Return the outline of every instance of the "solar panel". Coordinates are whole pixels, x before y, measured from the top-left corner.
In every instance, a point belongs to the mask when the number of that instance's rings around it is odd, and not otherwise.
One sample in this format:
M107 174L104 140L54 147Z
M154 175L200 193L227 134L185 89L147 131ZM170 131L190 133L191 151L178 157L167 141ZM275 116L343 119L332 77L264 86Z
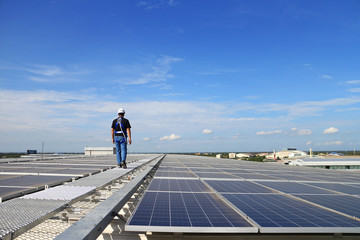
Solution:
M256 228L263 233L360 233L359 211L355 208L360 205L357 197L347 196L339 192L357 195L360 187L359 176L351 173L347 175L322 169L295 168L288 166L221 159L221 161L212 158L168 155L165 158L165 168L160 167L150 185L126 226L126 231L184 232L256 232ZM180 175L184 173L194 174L198 179L185 179ZM341 181L351 181L359 185L339 185ZM221 217L217 223L216 218L220 213L226 216L229 212L231 217ZM248 225L237 227L238 221L245 221ZM175 169L180 166L189 170L182 172ZM319 183L315 181L333 181L326 183ZM335 195L334 190L340 193ZM348 203L349 208L345 209Z
M257 184L251 182L245 181L224 181L210 180L206 180L206 184L207 183L218 192L223 193L221 192L232 193L271 193L275 191L273 191Z
M210 192L211 190L203 183L199 180L174 179L153 179L148 189L148 191L172 191L193 192Z
M232 173L232 175L242 178L252 180L279 180L279 178L278 178L263 174L251 173L246 174L242 173Z
M167 171L158 171L155 173L155 177L173 177L190 178L194 178L197 176L190 172L183 172Z
M184 232L257 232L257 229L226 204L223 204L222 200L217 195L209 193L193 193L155 192L146 192L135 213L134 213L126 226L126 231L141 231Z
M340 194L332 195L317 195L314 194L310 195L295 195L298 197L320 205L329 208L346 214L352 217L356 217L356 218L360 219L360 198L347 195L338 195Z
M306 183L309 185L315 186L331 190L338 192L345 193L353 195L360 195L360 186L352 185L348 185L336 183Z
M1 180L0 182L0 186L26 186L24 187L31 186L37 187L39 186L50 185L55 184L61 182L70 181L72 178L68 176L49 176L29 175L24 175L26 176L21 176L14 178Z
M294 199L280 194L221 194L240 210L260 225L260 232L295 233L295 232L310 233L333 232L333 233L340 232L346 233L355 232L359 232L360 222L356 220L336 213L299 200Z
M237 177L237 176L225 173L218 173L210 172L206 173L202 172L203 173L196 173L196 175L202 178L222 178L226 179L227 178L240 179L240 177Z
M221 173L222 171L218 169L212 168L189 168L190 170L196 173L205 172L209 173L210 172L219 173L219 172Z
M266 175L280 179L286 180L299 181L310 181L315 179L313 179L308 177L304 177L294 174L295 175L290 174L278 173L269 173Z
M16 187L0 187L0 198L4 199L8 198L12 196L19 195L21 195L21 193L29 191L33 189L34 190L36 189L34 188Z
M260 184L282 192L292 194L297 193L316 194L330 194L333 192L323 189L321 189L314 187L306 185L296 182L257 182Z

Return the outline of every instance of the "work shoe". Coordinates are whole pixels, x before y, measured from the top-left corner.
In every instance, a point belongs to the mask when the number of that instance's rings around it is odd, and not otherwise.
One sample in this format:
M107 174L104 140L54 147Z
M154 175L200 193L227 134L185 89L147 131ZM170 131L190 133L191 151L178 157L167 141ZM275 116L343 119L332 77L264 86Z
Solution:
M122 163L118 164L118 167L121 168L122 168Z
M125 162L123 164L123 169L127 169L127 166Z

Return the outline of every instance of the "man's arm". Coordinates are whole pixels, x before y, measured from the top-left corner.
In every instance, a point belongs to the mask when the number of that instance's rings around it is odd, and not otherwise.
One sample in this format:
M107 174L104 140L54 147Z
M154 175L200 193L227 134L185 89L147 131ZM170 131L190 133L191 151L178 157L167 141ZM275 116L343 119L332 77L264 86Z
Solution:
M114 129L112 127L111 131L112 139L113 143L115 143L114 136Z
M129 128L127 128L128 142L131 146L132 141L131 138L131 129Z

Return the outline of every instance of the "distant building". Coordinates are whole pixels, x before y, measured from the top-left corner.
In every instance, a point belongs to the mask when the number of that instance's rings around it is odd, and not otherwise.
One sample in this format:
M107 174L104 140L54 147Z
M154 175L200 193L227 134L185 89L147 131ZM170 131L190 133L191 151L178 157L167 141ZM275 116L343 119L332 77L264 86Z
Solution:
M216 158L222 158L222 154L218 154L217 153Z
M102 155L109 155L116 154L116 148L114 147L85 147L85 155L97 156Z
M299 166L316 167L330 169L360 169L360 158L306 158L304 159L299 159L293 160L288 164L294 166Z
M249 158L250 156L251 155L240 153L236 154L236 157L239 158Z
M295 150L283 150L278 152L272 153L266 156L267 159L282 159L293 158L306 156L307 154L306 152Z
M27 154L37 154L37 150L27 150Z
M229 153L229 158L234 159L232 158L236 158L236 153Z

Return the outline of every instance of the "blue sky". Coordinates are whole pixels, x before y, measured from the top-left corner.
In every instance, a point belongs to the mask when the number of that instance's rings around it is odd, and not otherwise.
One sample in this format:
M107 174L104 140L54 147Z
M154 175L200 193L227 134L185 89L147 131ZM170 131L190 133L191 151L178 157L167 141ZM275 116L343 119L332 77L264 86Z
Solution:
M55 1L2 0L0 6L0 151L24 151L28 149L40 149L45 141L45 151L60 152L82 152L85 146L112 146L110 127L119 107L123 107L132 125L133 143L129 148L130 152L269 151L293 147L303 150L332 150L360 148L360 17L360 2L353 0L340 1L326 0L311 1L263 0L250 1L214 0L198 1L162 0L132 0L116 1L75 0Z

